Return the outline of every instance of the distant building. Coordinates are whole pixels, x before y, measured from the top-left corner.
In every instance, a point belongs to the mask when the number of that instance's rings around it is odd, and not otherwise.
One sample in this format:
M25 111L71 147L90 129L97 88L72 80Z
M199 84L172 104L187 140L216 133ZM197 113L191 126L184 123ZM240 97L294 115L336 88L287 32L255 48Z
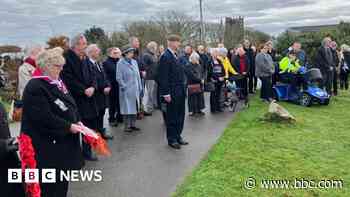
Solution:
M226 16L225 21L224 42L225 46L229 48L234 47L242 41L244 37L244 18L240 16L238 17L227 17Z
M334 24L330 25L324 25L312 26L308 26L292 27L288 28L287 31L291 33L304 33L317 32L327 30L333 30L337 28L338 24Z

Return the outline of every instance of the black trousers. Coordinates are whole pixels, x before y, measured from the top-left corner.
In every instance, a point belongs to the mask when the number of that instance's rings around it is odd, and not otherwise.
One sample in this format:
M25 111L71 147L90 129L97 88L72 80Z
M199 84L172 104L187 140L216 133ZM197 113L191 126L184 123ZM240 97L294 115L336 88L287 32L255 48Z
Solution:
M248 78L249 82L248 86L249 90L249 93L254 93L252 92L256 91L257 85L257 77L255 77L255 75L251 73L249 75L249 80Z
M267 100L272 98L273 97L272 86L272 77L270 76L268 77L260 77L260 79L262 83L261 92L261 96L260 94L261 99L265 99Z
M109 119L108 119L110 123L113 122L117 121L119 122L123 122L123 117L120 112L119 95L119 88L118 86L114 86L113 88L112 86L111 92L110 92L108 101L109 101L108 107L109 115Z
M348 90L349 86L348 79L348 74L346 73L341 73L340 76L340 88L343 89Z
M339 79L337 71L334 69L333 74L334 74L333 79L333 92L336 96L338 93L338 77Z
M334 75L333 71L324 71L323 73L322 71L323 81L322 88L325 88L327 92L327 93L331 95L332 93L332 87Z
M105 109L101 109L100 111L99 109L99 114L97 120L97 131L102 132L103 132L104 128L104 121Z
M248 96L248 82L247 77L244 77L244 78L237 80L236 83L241 92L241 96L240 96L242 100L247 98Z
M178 87L173 88L175 89L171 91L172 98L171 102L166 104L166 111L165 116L167 131L167 139L169 144L172 143L176 143L183 138L181 136L183 130L185 117L185 108L186 98L185 87L178 86ZM161 102L165 102L164 100Z
M86 126L91 129L96 130L97 130L97 116L96 118L90 119L82 119L81 122ZM91 156L91 152L92 153L90 145L89 145L83 141L82 144L82 148L83 154L86 158L87 157Z
M56 183L42 183L40 184L41 190L41 197L65 197L67 196L68 188L69 183L66 181L62 181L62 183L59 179L59 177L60 176L56 177ZM58 174L59 173L59 169L55 172Z
M217 112L222 110L221 107L221 99L223 84L221 83L215 83L215 89L214 91L210 93L210 108L211 112Z

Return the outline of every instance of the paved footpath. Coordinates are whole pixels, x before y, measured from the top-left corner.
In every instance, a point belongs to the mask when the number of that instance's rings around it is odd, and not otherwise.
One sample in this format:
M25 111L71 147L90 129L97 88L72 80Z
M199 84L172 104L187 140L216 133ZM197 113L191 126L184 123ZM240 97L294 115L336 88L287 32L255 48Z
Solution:
M109 145L112 152L112 157L106 158L102 158L97 162L88 162L85 169L97 169L102 170L103 181L98 183L92 182L78 182L70 184L69 193L68 197L168 197L184 179L200 161L221 135L224 130L233 117L233 112L211 115L207 106L206 113L208 114L202 118L195 118L186 116L186 120L183 135L186 140L191 144L178 151L168 148L165 138L165 127L163 123L161 114L158 110L151 117L147 117L143 120L137 122L137 124L143 131L130 134L124 133L121 126L114 128L108 128L115 134L115 140L109 141ZM14 124L10 126L14 134L18 131L18 125Z

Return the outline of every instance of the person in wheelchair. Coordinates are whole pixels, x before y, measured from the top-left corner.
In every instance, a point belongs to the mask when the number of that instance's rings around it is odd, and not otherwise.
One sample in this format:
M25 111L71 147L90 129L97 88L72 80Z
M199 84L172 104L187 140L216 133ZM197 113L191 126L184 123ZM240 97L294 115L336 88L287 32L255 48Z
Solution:
M288 84L290 84L295 87L299 88L303 88L304 86L304 78L302 74L304 73L305 69L305 67L300 66L299 60L297 59L296 54L294 51L290 51L287 56L282 59L279 64L279 78L280 82Z

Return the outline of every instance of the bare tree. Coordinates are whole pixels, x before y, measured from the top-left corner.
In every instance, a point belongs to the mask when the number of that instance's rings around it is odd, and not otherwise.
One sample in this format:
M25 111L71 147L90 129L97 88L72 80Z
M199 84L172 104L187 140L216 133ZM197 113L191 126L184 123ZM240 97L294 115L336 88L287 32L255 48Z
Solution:
M152 20L160 26L163 32L165 32L168 34L172 33L174 34L178 34L182 36L185 42L190 43L194 42L199 39L200 33L200 24L198 21L194 20L194 18L182 12L173 10L169 10L164 12L160 12L153 17Z

